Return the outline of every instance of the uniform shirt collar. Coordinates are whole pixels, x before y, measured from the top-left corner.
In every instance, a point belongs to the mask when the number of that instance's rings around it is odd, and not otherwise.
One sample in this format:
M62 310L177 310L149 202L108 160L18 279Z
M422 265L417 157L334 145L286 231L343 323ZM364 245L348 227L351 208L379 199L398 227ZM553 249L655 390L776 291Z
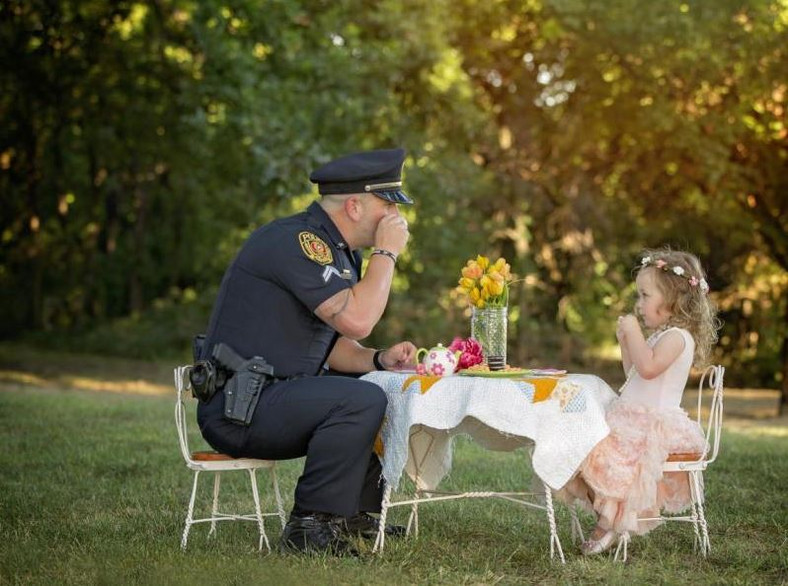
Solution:
M328 234L332 242L337 249L344 250L348 250L348 245L338 229L330 217L316 200L306 210L309 217L309 224L314 227L320 227Z

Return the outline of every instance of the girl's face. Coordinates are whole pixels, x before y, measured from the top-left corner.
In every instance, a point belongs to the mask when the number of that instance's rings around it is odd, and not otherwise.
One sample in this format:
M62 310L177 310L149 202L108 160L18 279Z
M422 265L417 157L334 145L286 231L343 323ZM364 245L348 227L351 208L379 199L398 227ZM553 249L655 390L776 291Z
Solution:
M636 283L638 294L638 300L636 304L636 311L642 318L646 326L651 329L656 329L665 324L672 315L666 306L663 295L657 286L655 275L655 269L651 268L647 268L640 271L636 279Z

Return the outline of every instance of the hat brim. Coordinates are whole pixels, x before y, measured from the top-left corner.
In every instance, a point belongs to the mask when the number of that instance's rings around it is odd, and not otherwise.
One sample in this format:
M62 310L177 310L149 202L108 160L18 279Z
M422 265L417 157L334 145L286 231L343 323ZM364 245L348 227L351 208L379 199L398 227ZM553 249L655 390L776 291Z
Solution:
M394 190L377 190L370 192L378 197L393 203L400 204L407 204L409 205L415 202L407 196L402 190L396 189Z

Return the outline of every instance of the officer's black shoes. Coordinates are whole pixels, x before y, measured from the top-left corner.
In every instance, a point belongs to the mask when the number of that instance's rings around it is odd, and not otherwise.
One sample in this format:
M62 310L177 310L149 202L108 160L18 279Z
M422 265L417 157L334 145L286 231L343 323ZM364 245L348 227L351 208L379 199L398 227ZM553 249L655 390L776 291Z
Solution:
M361 512L345 520L345 530L352 535L357 535L367 539L375 539L377 535L379 526L379 519L376 518L365 512ZM406 529L404 526L387 524L384 531L387 537L399 537L406 535Z
M380 520L363 512L347 518L321 513L291 514L282 534L279 550L284 553L310 553L343 556L358 556L359 552L351 542L355 538L374 539L377 535ZM406 527L386 524L385 533L387 537L396 537L405 536ZM363 543L355 544L363 548Z
M295 553L326 554L340 556L357 556L358 552L347 540L343 535L344 518L322 513L310 513L302 515L291 514L282 534L279 546L279 550L284 553Z

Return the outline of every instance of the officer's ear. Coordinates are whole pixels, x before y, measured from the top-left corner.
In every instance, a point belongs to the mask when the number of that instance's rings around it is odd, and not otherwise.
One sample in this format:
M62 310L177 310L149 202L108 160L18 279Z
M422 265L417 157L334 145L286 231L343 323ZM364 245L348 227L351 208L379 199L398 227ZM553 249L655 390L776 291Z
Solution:
M363 204L359 195L353 195L345 199L344 206L345 211L349 218L355 221L359 221L363 215Z

